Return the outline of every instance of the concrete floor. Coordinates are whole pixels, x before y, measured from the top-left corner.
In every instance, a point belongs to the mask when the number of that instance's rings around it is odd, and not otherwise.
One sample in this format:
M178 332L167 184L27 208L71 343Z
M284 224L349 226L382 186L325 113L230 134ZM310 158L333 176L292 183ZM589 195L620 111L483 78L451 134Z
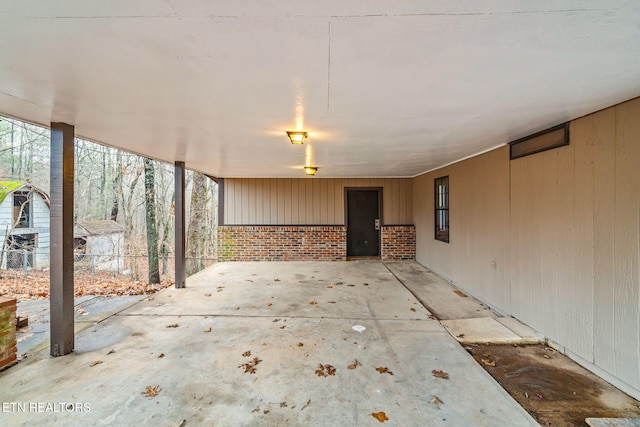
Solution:
M46 348L16 366L0 374L1 425L144 425L175 426L210 425L233 426L361 426L381 424L372 414L383 412L388 419L384 424L398 426L450 425L455 426L523 426L538 424L486 373L421 303L432 290L434 279L442 289L429 297L434 306L451 297L452 290L416 263L359 262L220 263L187 279L187 289L166 289L76 334L75 354L51 359ZM469 304L466 315L491 318L497 317L482 305L456 294L449 304ZM323 377L316 374L319 364L335 366L335 375ZM249 373L241 366L259 357L254 373ZM159 392L154 398L143 395L147 387L158 386ZM433 371L448 373L448 379L435 377ZM376 368L386 368L394 374L377 372ZM361 333L352 328L358 325L366 327ZM69 403L76 404L72 412L65 409ZM357 358L355 369L348 368Z

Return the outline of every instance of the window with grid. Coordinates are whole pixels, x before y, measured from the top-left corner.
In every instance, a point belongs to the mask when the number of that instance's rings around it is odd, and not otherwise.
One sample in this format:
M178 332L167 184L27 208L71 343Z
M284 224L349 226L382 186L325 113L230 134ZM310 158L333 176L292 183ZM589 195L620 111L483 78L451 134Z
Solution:
M435 211L435 239L449 243L449 176L434 179Z

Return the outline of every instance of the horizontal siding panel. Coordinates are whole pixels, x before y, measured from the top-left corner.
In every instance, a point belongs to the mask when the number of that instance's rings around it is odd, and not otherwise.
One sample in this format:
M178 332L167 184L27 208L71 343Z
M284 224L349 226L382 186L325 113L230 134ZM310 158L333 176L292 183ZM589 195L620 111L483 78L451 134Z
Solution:
M225 183L224 200L225 224L230 225L327 225L344 224L344 197L346 187L383 188L383 223L387 225L413 225L413 184L412 179L395 178L391 179L379 178L338 178L332 179L305 178L297 179L275 178L256 179L236 178L226 178Z

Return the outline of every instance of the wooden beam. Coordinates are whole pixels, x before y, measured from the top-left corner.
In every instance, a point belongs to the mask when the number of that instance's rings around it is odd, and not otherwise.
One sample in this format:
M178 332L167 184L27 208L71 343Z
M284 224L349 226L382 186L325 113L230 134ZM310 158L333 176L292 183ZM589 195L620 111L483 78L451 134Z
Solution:
M175 288L184 288L186 284L185 271L185 238L186 234L185 229L185 162L175 161L175 208L174 206L175 215Z
M61 356L73 352L75 339L74 332L74 242L73 236L74 216L74 127L64 123L51 123L51 130L50 195L51 199L50 210L50 352L51 356Z

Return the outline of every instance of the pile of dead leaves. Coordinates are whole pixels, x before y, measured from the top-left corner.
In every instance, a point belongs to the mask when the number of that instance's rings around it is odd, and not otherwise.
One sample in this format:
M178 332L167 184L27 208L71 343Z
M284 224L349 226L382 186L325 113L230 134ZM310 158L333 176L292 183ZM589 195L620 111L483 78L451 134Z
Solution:
M257 357L254 357L253 359L246 363L241 364L237 367L244 369L244 373L255 374L257 365L263 361ZM251 355L251 351L249 350L250 351L246 351L241 355L244 357L250 357Z
M123 296L153 294L173 284L171 280L163 281L159 284L149 284L145 282L132 280L130 276L124 275L119 275L109 272L97 271L93 273L81 271L74 274L74 289L75 297L91 295L114 296ZM0 271L0 296L15 298L19 300L38 299L47 299L49 295L49 271L33 270L29 271L25 278L23 271Z
M335 376L336 371L335 367L329 364L320 364L319 363L318 368L315 372L316 375L320 377Z

